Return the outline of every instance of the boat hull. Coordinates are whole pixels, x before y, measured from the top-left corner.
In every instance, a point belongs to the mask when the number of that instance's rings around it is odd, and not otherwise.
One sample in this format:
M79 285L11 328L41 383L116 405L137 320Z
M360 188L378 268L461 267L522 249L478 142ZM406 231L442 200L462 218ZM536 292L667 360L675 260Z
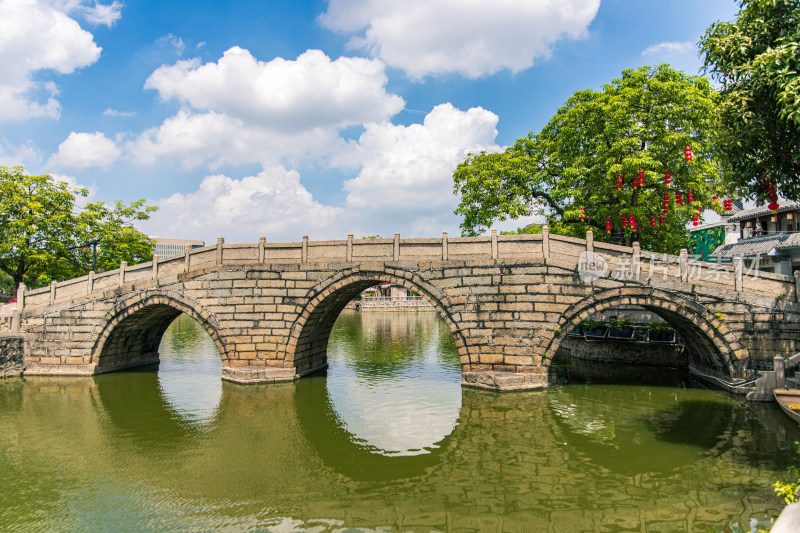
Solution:
M776 400L785 413L796 422L800 423L800 390L794 390L774 389L774 395Z

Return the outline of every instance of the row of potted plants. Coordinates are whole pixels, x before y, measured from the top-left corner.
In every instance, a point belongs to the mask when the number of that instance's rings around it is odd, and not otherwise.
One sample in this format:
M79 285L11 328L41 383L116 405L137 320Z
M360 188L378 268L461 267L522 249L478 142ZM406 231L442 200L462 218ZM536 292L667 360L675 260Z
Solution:
M637 329L645 329L647 333L647 339L651 342L674 342L675 338L675 331L667 322L653 322L646 325L635 325L629 320L613 318L609 322L590 319L582 321L570 334L580 336L584 336L588 338L610 338L626 340L633 340Z

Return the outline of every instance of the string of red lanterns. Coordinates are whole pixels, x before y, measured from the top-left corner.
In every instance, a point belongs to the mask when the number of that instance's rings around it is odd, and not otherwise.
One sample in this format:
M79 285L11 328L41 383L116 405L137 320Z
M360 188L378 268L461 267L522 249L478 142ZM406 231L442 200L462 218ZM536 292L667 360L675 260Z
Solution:
M768 196L771 202L767 207L775 213L779 206L774 184L765 182ZM663 196L662 209L658 216L658 223L664 224L669 213L670 193L666 191ZM621 213L620 217L622 228L630 227L634 232L638 228L637 221L635 216ZM639 170L637 175L633 179L631 184L634 189L645 186L645 170ZM691 220L694 226L698 226L703 209L701 206L697 206L697 212L692 214ZM730 212L733 208L733 200L727 198L722 200L724 212ZM674 194L676 206L684 206L684 195L676 190ZM683 151L686 162L691 162L693 158L691 146L686 146ZM693 188L686 191L685 199L688 204L693 204L695 200ZM624 176L621 172L617 177L615 185L617 189L622 189L625 181ZM670 187L672 177L670 171L664 171L664 186ZM605 219L605 228L609 233L614 230L611 217ZM582 223L586 220L586 214L585 207L581 207L579 218ZM656 216L650 216L650 227L656 227ZM719 197L715 195L711 197L714 202L719 201Z

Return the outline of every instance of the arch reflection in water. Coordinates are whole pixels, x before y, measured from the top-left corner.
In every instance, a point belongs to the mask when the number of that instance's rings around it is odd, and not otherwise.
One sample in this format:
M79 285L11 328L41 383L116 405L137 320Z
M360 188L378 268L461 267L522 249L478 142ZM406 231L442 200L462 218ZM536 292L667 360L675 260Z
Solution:
M163 335L159 351L160 364L158 370L159 387L167 400L181 417L188 421L202 424L211 421L216 414L222 394L221 372L222 362L217 349L208 333L194 319L182 313L169 327Z
M453 338L443 321L434 313L383 312L363 313L344 312L339 317L331 334L328 350L329 364L327 386L332 408L343 425L356 441L374 452L389 455L414 455L427 453L452 432L457 423L461 405L460 364Z

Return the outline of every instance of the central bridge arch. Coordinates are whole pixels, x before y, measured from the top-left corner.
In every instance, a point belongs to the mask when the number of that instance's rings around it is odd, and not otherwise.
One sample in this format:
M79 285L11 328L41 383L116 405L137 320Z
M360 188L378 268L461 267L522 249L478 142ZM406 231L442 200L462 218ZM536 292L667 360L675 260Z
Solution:
M547 359L547 365L570 330L596 313L622 305L636 305L656 314L673 327L686 342L690 360L729 376L738 376L742 371L741 363L748 358L747 348L741 347L738 341L724 323L724 317L718 313L714 313L706 307L675 293L669 293L657 289L621 288L603 291L586 297L575 303L563 313L558 323L558 333L548 344L545 353L551 357Z
M172 291L157 290L131 296L120 301L106 313L101 326L97 328L93 334L95 340L92 352L92 362L96 365L98 373L158 362L158 350L163 334L169 326L180 314L185 313L199 323L211 337L223 360L226 360L226 350L219 334L216 318L199 303Z
M455 340L462 367L470 361L463 333L451 313L449 298L441 291L411 272L403 271L393 271L371 270L354 270L342 272L316 286L310 294L308 303L304 306L291 327L289 339L286 347L285 366L294 366L300 375L324 367L327 363L327 346L330 334L336 319L349 302L364 290L379 283L390 283L400 285L423 295L433 306L446 323Z

